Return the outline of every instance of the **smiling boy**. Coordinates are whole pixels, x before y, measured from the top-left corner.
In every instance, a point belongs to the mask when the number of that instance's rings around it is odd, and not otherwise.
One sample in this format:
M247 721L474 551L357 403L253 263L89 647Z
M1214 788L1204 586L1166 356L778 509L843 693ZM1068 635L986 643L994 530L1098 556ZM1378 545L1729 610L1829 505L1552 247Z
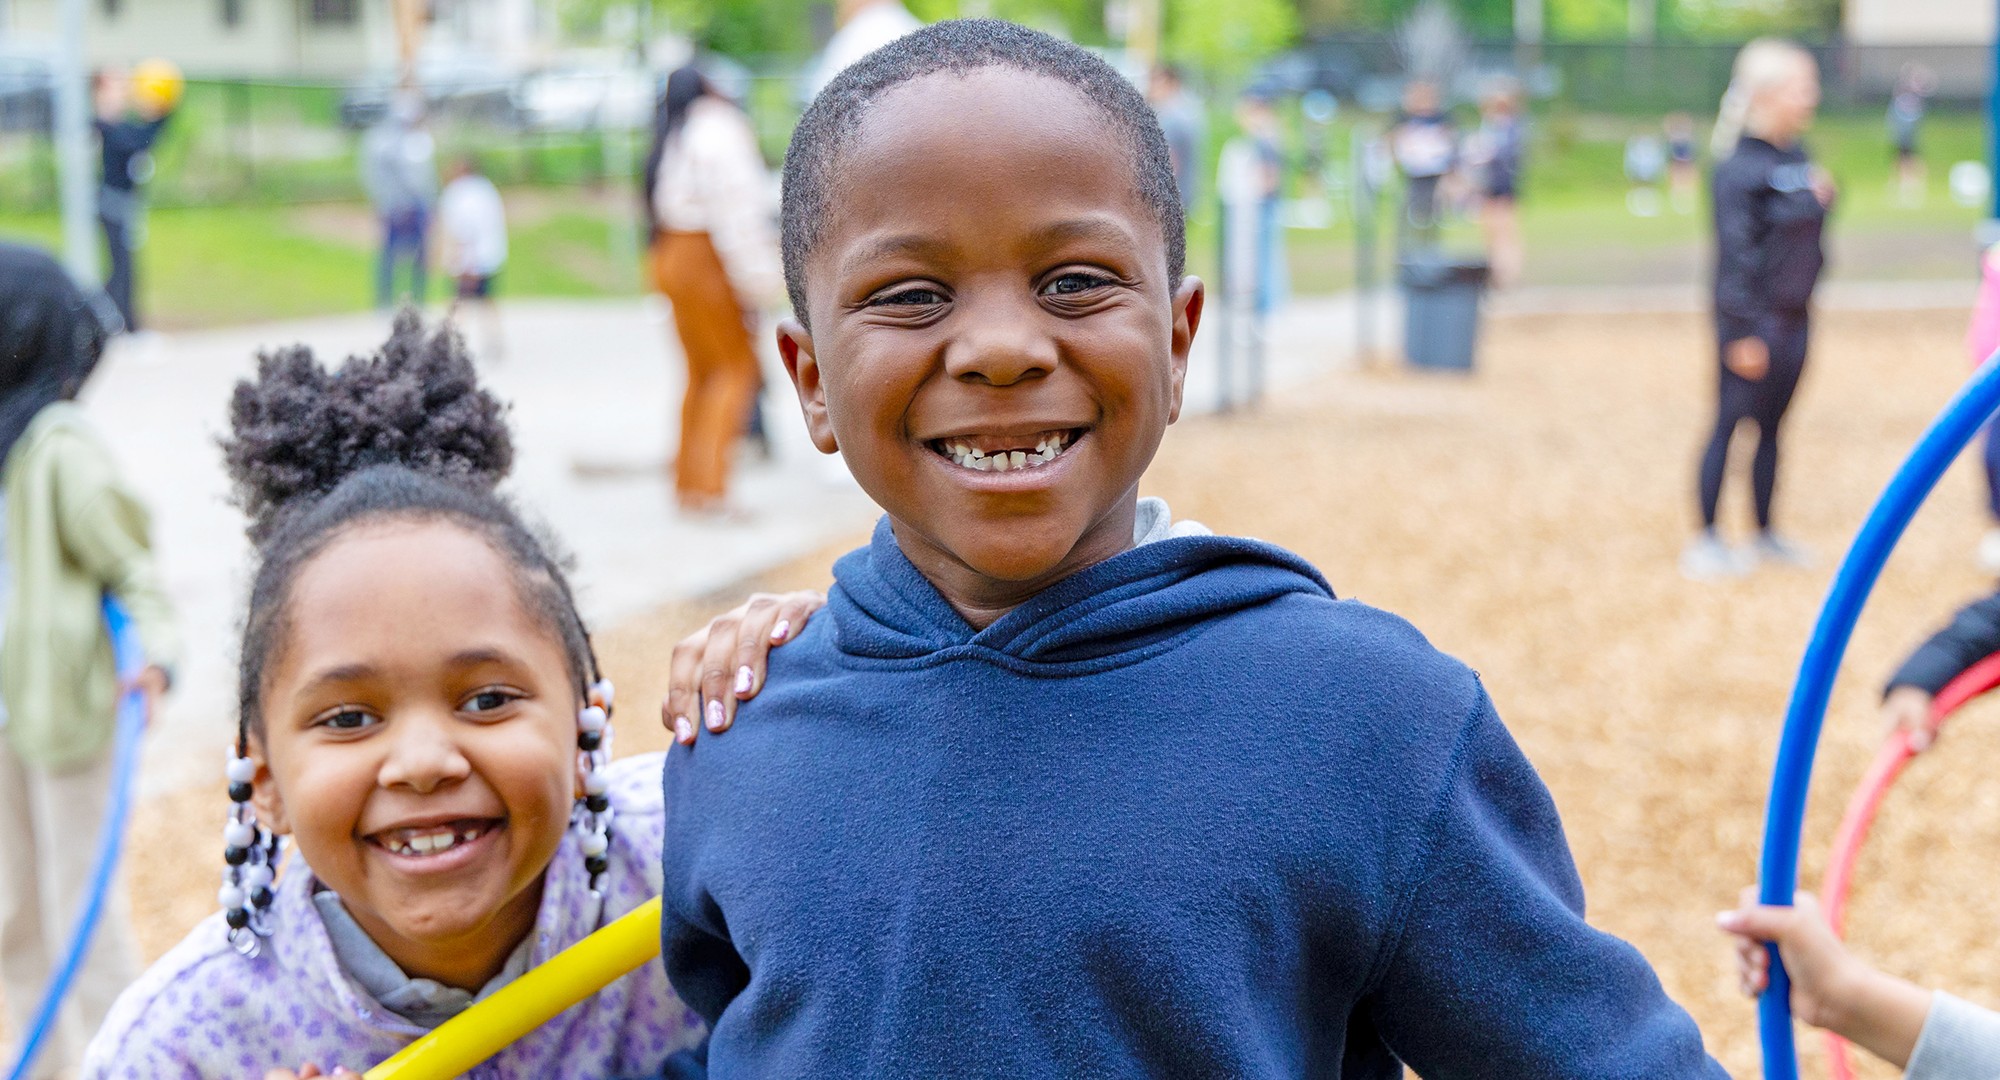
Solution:
M669 757L664 947L669 978L713 1029L702 1067L719 1076L1396 1076L1406 1062L1428 1078L1721 1077L1693 1026L1631 947L1591 929L1553 805L1472 674L1395 617L1334 596L1315 569L1287 551L1170 522L1136 487L1180 405L1188 352L1202 313L1201 283L1183 276L1183 224L1163 138L1143 98L1107 65L1080 49L1003 22L935 24L873 54L832 83L803 117L785 166L785 257L797 320L781 329L781 348L816 444L837 451L887 514L869 546L840 560L827 614L777 654L751 724Z

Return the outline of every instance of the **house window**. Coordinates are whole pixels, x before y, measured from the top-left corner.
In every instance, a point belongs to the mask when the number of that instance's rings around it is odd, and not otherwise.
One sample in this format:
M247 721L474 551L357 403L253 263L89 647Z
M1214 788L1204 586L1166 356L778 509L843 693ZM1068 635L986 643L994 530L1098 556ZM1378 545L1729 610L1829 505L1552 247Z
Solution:
M353 25L358 21L359 9L359 0L309 0L310 9L309 13L311 22L320 25Z
M221 0L221 22L225 28L233 29L239 26L242 20L242 0Z

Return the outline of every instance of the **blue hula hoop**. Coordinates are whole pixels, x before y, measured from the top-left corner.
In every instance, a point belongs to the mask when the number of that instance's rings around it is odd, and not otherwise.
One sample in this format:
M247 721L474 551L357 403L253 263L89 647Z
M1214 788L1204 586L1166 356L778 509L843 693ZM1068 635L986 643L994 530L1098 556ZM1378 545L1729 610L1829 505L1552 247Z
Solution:
M144 695L136 689L122 695L118 708L113 754L113 773L107 812L99 835L98 848L87 896L64 955L51 978L9 1075L9 1080L24 1080L56 1021L61 1006L85 956L103 908L121 852L140 738L145 725ZM130 680L144 668L144 656L128 614L108 595L102 605L120 680Z
M1944 472L2000 407L2000 352L1980 368L1928 428L1884 490L1864 522L1831 585L1803 657L1787 712L1770 790L1759 876L1759 901L1767 905L1791 905L1796 887L1800 841L1814 756L1833 682L1858 617L1887 559L1905 529ZM1797 1080L1799 1072L1789 1001L1789 981L1775 948L1770 949L1770 983L1758 1004L1764 1075L1768 1080Z

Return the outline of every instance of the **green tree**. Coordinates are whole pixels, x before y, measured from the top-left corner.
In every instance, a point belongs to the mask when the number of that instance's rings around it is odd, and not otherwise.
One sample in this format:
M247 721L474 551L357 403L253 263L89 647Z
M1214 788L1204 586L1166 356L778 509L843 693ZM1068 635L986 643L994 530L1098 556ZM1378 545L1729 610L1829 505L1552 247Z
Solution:
M1290 0L1166 0L1163 51L1168 59L1203 73L1216 86L1236 86L1262 61L1290 46L1297 38L1299 27L1298 11Z

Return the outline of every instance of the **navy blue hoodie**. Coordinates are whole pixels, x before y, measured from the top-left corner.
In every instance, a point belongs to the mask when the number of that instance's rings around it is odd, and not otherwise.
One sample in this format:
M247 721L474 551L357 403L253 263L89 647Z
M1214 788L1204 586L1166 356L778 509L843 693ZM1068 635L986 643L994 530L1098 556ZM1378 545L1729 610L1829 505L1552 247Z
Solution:
M1472 1077L1563 1079L1726 1077L1636 950L1584 923L1581 890L1549 795L1502 725L1475 676L1394 616L1334 596L1309 563L1262 542L1203 535L1151 542L1063 580L983 630L973 630L901 553L885 520L869 546L840 560L828 609L772 658L770 681L729 735L670 753L663 954L674 989L713 1025L705 1066L716 1077L1398 1077L1404 1061L1431 1080Z

